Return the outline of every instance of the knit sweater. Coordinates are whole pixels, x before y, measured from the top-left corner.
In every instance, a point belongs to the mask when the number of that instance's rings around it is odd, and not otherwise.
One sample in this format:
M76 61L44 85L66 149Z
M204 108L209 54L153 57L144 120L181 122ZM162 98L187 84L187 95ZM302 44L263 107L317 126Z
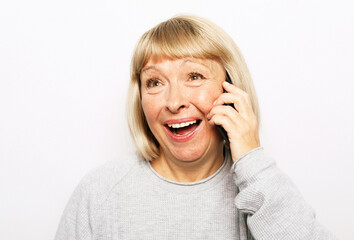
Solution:
M304 201L296 188L286 175L277 168L274 161L265 155L264 151L261 147L251 151L233 164L229 152L221 168L211 176L198 182L182 183L169 180L161 176L151 167L150 163L134 155L123 158L119 161L110 162L86 175L73 194L64 212L56 235L55 240L97 240L178 239L241 239L288 240L336 239L316 221L314 213L310 206Z

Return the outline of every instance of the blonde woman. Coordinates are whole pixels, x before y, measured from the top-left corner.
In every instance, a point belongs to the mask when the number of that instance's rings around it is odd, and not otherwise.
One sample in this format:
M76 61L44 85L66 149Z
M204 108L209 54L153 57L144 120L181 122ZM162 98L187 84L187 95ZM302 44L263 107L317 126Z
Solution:
M230 36L213 23L195 16L179 16L163 22L145 33L137 44L131 64L131 79L129 91L128 112L129 126L137 148L137 155L123 156L119 161L111 162L87 175L77 188L68 204L63 216L55 240L68 239L268 239L334 239L316 220L313 211L306 203L288 177L279 170L272 159L266 156L260 144L258 133L259 113L256 95L251 78L241 54ZM223 138L221 132L227 133Z

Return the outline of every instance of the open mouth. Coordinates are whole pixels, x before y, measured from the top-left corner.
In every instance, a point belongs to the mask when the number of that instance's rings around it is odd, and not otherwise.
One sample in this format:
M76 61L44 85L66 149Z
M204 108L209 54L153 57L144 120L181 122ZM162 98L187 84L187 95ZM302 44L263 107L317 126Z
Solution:
M202 120L192 120L194 121L182 122L184 123L167 124L167 126L174 136L185 136L193 132L199 125L201 121Z

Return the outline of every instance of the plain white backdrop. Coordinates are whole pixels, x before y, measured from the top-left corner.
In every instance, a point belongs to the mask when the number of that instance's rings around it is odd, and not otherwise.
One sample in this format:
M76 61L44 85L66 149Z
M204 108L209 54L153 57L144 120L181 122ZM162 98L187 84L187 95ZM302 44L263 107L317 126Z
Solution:
M279 166L293 179L305 198L316 211L318 219L340 239L353 239L354 206L354 110L353 106L354 100L354 9L352 1L335 0L277 0L193 1L189 0L169 1L66 0L56 1L35 0L31 1L1 0L0 5L0 239L7 240L31 239L40 240L53 239L61 215L72 192L82 177L91 169L134 150L127 126L125 115L130 58L137 40L144 32L158 23L180 13L188 13L203 16L217 23L232 36L244 54L254 80L261 107L261 142L268 153L277 160Z

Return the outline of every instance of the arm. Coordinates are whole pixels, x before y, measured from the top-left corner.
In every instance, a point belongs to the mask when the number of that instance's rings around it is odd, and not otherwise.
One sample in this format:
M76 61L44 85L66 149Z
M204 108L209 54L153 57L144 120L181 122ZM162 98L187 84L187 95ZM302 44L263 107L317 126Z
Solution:
M312 210L302 198L300 194L288 177L277 168L274 161L266 156L260 146L258 131L258 123L255 115L253 111L250 98L247 93L231 84L224 82L223 86L227 93L223 93L215 102L213 107L208 116L210 120L211 124L221 125L226 131L230 142L230 148L232 159L234 162L233 169L235 184L240 189L235 201L236 206L240 213L241 221L244 216L247 220L247 225L253 237L258 240L262 239L269 240L277 239L282 240L293 239L310 240L335 239L316 221L314 212ZM225 104L233 104L235 108L224 105Z
M79 185L74 192L71 197L65 209L61 219L59 225L55 238L55 240L87 240L91 239L90 213L89 200L87 188L85 178Z
M262 148L256 148L242 157L234 164L232 169L235 182L240 191L235 200L236 207L239 211L247 216L247 224L252 236L256 239L280 239L284 240L288 239L311 240L317 239L321 240L330 239L336 239L326 229L317 222L315 215L312 209L303 199L301 195L289 178L277 168L274 161L266 156Z

